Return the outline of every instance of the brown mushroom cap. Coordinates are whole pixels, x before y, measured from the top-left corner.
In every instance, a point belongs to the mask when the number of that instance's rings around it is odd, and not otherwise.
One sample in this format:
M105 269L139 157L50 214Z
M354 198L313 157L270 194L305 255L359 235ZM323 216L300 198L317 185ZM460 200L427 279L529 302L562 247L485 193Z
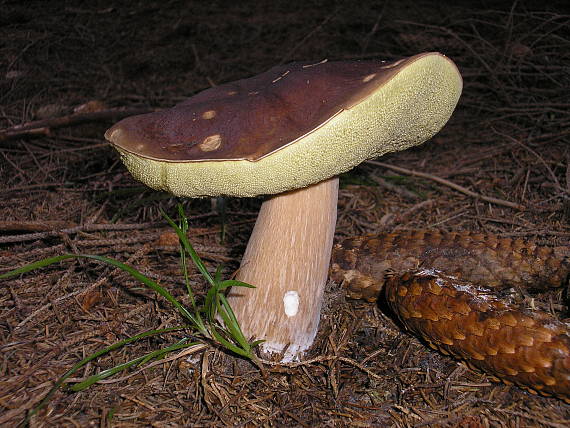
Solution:
M386 63L378 61L348 62L296 63L274 67L262 74L205 90L168 110L130 117L122 121L108 132L111 136L118 127L125 136L116 145L131 153L155 160L178 162L237 160L246 159L254 162L280 149L319 127L342 110L348 109L371 94L406 64L402 61Z
M309 185L346 171L366 159L421 143L437 132L449 118L461 93L462 82L456 67L449 59L439 53L425 53L395 62L363 61L296 63L275 67L257 76L208 89L168 110L127 118L107 130L106 138L115 145L133 176L153 188L165 190L180 196L249 196L277 193Z

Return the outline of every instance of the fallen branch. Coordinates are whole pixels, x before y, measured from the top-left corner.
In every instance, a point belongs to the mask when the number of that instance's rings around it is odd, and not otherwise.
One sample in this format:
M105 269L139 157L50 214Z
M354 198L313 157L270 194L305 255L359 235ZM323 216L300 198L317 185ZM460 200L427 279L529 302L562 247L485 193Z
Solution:
M124 224L84 224L66 228L56 228L42 232L17 235L12 235L0 236L0 244L15 242L23 242L33 240L37 240L60 235L63 234L74 234L80 232L111 231L115 231L138 230L165 226L163 222L148 222L146 223ZM192 220L210 217L217 214L213 212L203 213L192 216L188 216L188 220Z
M151 222L149 223L127 224L85 224L67 228L54 228L54 229L42 232L17 235L10 235L0 236L0 244L16 242L21 242L44 239L49 237L58 236L62 234L74 234L80 232L108 231L137 230L164 226L163 222Z
M76 226L72 222L64 221L0 221L0 231L17 231L40 232L52 230L58 228L68 228Z
M52 129L70 126L82 123L101 121L115 121L129 116L147 113L154 111L154 109L146 108L116 108L85 113L77 113L59 117L39 120L17 125L0 131L0 142L28 136L49 135Z
M476 199L479 199L491 203L519 210L525 210L526 208L524 205L488 196L481 195L466 188L443 178L426 173L411 170L376 161L367 161L368 164L379 166L408 175L415 176L428 179L444 185Z

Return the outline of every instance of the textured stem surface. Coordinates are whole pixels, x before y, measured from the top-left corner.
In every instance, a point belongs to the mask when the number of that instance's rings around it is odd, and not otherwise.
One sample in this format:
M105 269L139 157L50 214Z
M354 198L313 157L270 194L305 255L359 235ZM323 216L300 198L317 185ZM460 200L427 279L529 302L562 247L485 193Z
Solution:
M338 191L338 178L334 178L303 189L276 196L263 203L237 275L236 279L255 285L256 289L235 288L230 291L229 300L246 336L265 340L261 347L265 353L283 353L283 360L295 359L312 344L317 331L324 288L327 279L335 227Z

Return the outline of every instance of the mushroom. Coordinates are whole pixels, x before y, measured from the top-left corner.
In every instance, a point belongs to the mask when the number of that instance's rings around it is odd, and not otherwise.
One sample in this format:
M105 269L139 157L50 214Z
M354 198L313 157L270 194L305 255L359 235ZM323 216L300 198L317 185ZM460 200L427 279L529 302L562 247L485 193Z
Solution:
M177 196L194 197L275 195L263 202L236 279L255 285L255 289L230 290L229 300L246 336L263 339L262 352L279 354L283 361L296 359L311 346L317 331L324 288L327 278L335 226L339 175L366 160L423 143L439 131L453 113L462 89L462 80L454 63L440 53L425 53L396 61L358 61L295 63L275 67L260 75L210 88L167 110L126 118L109 129L105 135L120 153L122 160L134 177L153 188L167 191Z

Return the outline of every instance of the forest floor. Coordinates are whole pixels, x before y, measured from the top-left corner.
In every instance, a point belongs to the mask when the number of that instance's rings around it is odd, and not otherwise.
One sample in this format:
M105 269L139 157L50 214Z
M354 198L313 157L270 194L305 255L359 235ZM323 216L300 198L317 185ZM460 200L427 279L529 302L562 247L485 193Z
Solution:
M70 252L106 255L131 264L184 301L184 290L176 243L160 209L175 217L178 199L145 187L132 178L102 135L115 121L107 115L79 122L57 123L54 118L119 108L131 111L168 107L207 87L257 74L277 64L296 60L395 59L425 51L441 51L456 62L464 78L464 93L452 118L440 133L421 147L382 157L381 164L365 163L342 177L335 240L359 234L412 229L472 230L535 240L544 245L570 245L570 11L563 1L528 7L526 2L459 2L397 1L373 2L277 1L227 5L223 2L141 1L122 8L118 2L96 1L1 2L0 27L0 273L40 259ZM266 366L266 378L255 365L210 344L170 355L166 359L123 372L80 392L58 390L30 422L31 426L108 427L244 426L569 427L570 406L559 400L532 395L516 387L498 383L433 350L401 329L384 307L347 299L337 283L329 282L318 338L302 364ZM119 340L152 329L181 325L182 319L170 305L120 270L90 260L64 262L0 283L0 426L17 426L46 395L57 379L84 357ZM221 264L227 277L237 269L261 203L260 199L226 199L225 238L222 242L220 218L209 199L183 201L190 220L189 238L211 271ZM73 376L77 380L193 335L187 330L143 339L91 361ZM567 317L565 289L532 297L562 318ZM199 299L208 286L196 270L189 276ZM46 119L27 130L15 126Z

